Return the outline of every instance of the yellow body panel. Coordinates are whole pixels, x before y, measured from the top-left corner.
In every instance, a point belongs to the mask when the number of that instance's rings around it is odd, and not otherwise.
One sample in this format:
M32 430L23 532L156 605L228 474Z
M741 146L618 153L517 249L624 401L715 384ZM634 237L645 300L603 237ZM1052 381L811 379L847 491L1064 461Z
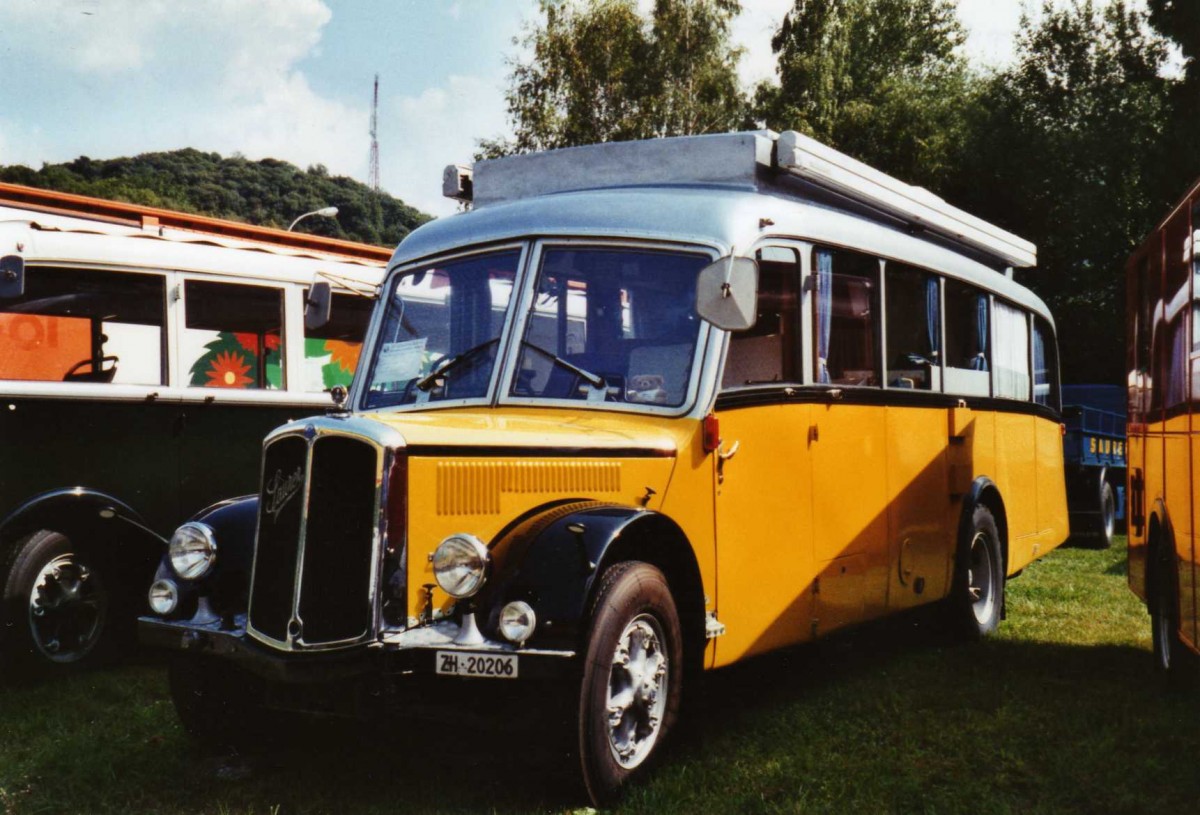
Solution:
M952 499L949 484L949 458L947 446L947 410L939 408L887 408L888 485L887 498L888 531L891 560L896 566L890 570L889 606L896 609L914 606L945 595L948 590L954 552L948 541L954 541L960 502Z
M724 479L716 485L718 589L718 616L729 632L716 643L716 664L728 664L744 657L811 637L813 562L810 461L808 437L810 404L738 408L718 413L725 451L738 444L737 453L722 464Z
M1038 418L958 408L881 406L801 402L722 410L718 415L725 454L737 445L736 453L724 461L703 449L700 421L597 411L467 409L373 415L402 434L408 446L408 613L417 618L429 607L428 585L434 583L429 557L440 541L453 533L470 533L490 543L515 518L555 501L586 499L657 510L676 521L689 539L702 575L706 611L715 612L727 634L709 643L706 666L719 666L904 608L941 599L949 590L963 496L977 476L991 477L1000 490L1011 524L1021 531L1008 566L1010 574L1067 537L1059 424ZM445 611L451 600L435 588L432 608ZM565 449L582 449L580 458L546 453Z

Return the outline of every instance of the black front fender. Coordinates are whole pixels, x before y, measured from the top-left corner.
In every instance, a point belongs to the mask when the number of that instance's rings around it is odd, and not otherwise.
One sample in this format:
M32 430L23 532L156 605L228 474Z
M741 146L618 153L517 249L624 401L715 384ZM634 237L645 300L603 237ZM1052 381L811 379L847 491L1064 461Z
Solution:
M686 536L674 521L660 513L638 508L589 502L575 502L546 509L512 528L490 547L496 567L491 580L475 601L489 635L499 639L498 620L501 607L514 600L526 600L535 610L539 623L529 646L552 649L578 649L596 580L609 565L620 560L644 560L661 567L679 596L681 616L698 606L702 625L702 591L699 587L699 571Z
M202 522L211 528L217 544L217 559L212 571L199 580L187 581L180 579L171 566L165 549L155 578L172 580L179 587L180 603L171 619L187 618L195 613L198 599L206 596L216 614L227 615L244 613L247 605L250 573L252 567L259 500L257 494L226 500L200 511L190 521Z

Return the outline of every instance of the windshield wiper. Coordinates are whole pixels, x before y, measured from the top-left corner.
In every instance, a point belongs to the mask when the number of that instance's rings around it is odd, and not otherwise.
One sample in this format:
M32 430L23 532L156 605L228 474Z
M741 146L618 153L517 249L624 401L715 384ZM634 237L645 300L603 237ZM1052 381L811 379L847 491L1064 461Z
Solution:
M434 371L417 381L416 386L420 391L428 391L438 379L452 369L473 358L480 352L499 342L499 337L495 337L466 350L450 358L437 367Z
M542 354L565 369L572 372L589 383L593 389L605 389L606 383L603 377L585 370L556 355L552 352L526 340L521 340L522 345Z

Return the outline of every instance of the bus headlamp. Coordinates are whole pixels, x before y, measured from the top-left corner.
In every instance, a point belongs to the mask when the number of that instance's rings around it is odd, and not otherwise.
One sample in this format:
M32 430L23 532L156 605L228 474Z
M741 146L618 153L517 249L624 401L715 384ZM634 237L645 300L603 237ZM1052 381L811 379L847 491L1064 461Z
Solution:
M530 605L524 601L516 600L508 603L502 608L499 619L499 630L504 638L520 646L530 639L536 626L536 614Z
M471 597L479 591L486 581L490 558L486 545L477 537L467 534L454 534L442 541L432 555L434 577L439 587L453 598L460 599Z
M179 527L172 536L168 549L169 560L174 571L182 580L198 580L210 571L217 558L217 546L213 529L207 525L199 522L188 522Z
M157 614L163 616L169 615L177 608L179 599L177 586L170 580L161 579L154 582L149 590L148 597L149 606Z

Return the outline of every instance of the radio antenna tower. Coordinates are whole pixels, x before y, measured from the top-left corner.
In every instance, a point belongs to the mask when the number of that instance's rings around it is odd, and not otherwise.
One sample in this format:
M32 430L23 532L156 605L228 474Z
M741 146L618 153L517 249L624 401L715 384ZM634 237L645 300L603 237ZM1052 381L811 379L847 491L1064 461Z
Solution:
M378 193L380 189L379 148L377 137L378 133L378 111L379 77L377 73L374 78L374 87L372 109L370 121L370 136L369 175L368 184L374 192Z

